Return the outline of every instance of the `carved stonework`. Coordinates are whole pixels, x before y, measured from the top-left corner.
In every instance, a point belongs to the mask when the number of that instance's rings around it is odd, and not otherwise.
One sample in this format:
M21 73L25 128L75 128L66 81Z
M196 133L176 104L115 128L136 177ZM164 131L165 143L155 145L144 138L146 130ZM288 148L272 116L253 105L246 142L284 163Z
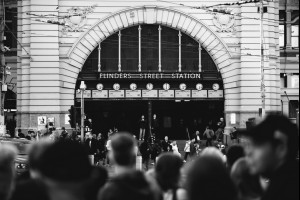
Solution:
M68 15L64 18L65 24L64 29L63 27L63 32L83 32L84 26L86 25L87 19L87 15L93 13L96 6L97 5L94 5L84 9L77 7L73 7L70 9L68 9Z
M218 28L217 32L235 32L235 19L233 15L226 14L220 13L213 13L213 21L214 25Z

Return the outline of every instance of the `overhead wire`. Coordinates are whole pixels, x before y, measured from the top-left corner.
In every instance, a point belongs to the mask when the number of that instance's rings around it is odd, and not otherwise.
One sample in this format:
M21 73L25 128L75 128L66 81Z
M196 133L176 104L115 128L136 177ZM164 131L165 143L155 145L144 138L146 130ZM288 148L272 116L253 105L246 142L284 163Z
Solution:
M157 0L155 1L161 2L168 3L180 6L189 8L193 9L197 9L202 10L213 13L221 13L221 14L234 16L241 17L241 19L248 19L261 20L261 19L260 18L250 17L245 16L240 14L226 13L215 10L214 12L214 10L210 10L206 8L205 7L207 6L200 7L194 6L190 6L185 4L173 2L171 1L161 0ZM263 19L262 21L268 22L271 23L278 23L279 21L280 20L267 19ZM211 6L209 7L215 7L215 5Z

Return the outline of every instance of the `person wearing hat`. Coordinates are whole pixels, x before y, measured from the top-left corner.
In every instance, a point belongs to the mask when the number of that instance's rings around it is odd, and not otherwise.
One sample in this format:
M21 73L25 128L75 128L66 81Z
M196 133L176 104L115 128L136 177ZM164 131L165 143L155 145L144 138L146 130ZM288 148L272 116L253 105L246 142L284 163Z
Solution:
M243 133L249 141L249 145L246 149L247 160L249 164L250 172L254 175L259 175L269 180L268 186L261 200L299 200L299 164L296 158L299 146L299 138L297 126L291 122L287 117L280 115L272 114L268 116L260 123L249 130Z

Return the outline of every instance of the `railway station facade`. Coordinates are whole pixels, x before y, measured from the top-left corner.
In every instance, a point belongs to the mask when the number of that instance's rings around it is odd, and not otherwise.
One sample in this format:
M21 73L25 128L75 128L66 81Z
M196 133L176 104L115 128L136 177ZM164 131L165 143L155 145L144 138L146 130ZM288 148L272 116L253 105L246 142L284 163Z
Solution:
M256 3L234 4L238 1L230 1L232 6L222 6L223 2L214 0L205 2L205 7L197 1L191 1L181 4L175 2L159 1L103 1L55 0L51 1L41 0L23 0L17 2L18 26L17 70L17 129L41 129L43 124L38 121L43 118L54 121L56 127L65 127L69 129L68 117L70 106L80 107L81 99L79 90L83 80L86 86L84 93L85 115L93 121L93 127L98 133L114 127L135 133L139 118L143 115L149 120L155 114L158 118L165 134L182 139L187 127L191 128L201 124L215 123L224 116L226 124L225 133L229 132L232 127L245 128L249 118L259 117L262 106L262 84L265 88L265 104L266 112L281 112L288 114L285 97L288 90L290 100L299 101L299 94L292 88L282 89L284 82L293 80L279 74L283 74L280 44L280 1L270 1L265 4L267 10L262 21ZM290 65L285 62L286 74L292 74L295 88L299 87L299 69L295 71L293 61ZM261 40L261 21L263 26L264 55L263 59L264 75L262 79ZM212 10L209 6L220 4L217 10Z

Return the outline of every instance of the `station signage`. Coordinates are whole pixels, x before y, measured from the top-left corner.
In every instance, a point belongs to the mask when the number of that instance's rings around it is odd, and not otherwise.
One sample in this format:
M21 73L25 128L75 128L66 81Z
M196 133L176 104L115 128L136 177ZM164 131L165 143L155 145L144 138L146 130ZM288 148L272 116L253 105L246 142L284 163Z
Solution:
M159 90L159 97L162 98L174 98L175 97L174 92L174 90Z
M185 79L200 80L201 78L201 73L99 73L99 78L102 79L139 79L143 80L152 79Z
M108 90L99 90L101 91L97 90L93 90L92 93L92 97L95 98L108 98Z
M192 90L192 98L207 98L208 96L207 90Z
M145 98L157 98L158 96L158 90L142 90L142 97Z
M126 90L126 98L141 98L142 97L141 92L141 90Z
M175 93L175 97L178 98L190 98L191 96L191 91L189 90L176 90Z
M109 90L109 98L125 98L125 94L124 90Z
M223 98L224 94L223 96L223 90L208 90L208 97L211 98Z

